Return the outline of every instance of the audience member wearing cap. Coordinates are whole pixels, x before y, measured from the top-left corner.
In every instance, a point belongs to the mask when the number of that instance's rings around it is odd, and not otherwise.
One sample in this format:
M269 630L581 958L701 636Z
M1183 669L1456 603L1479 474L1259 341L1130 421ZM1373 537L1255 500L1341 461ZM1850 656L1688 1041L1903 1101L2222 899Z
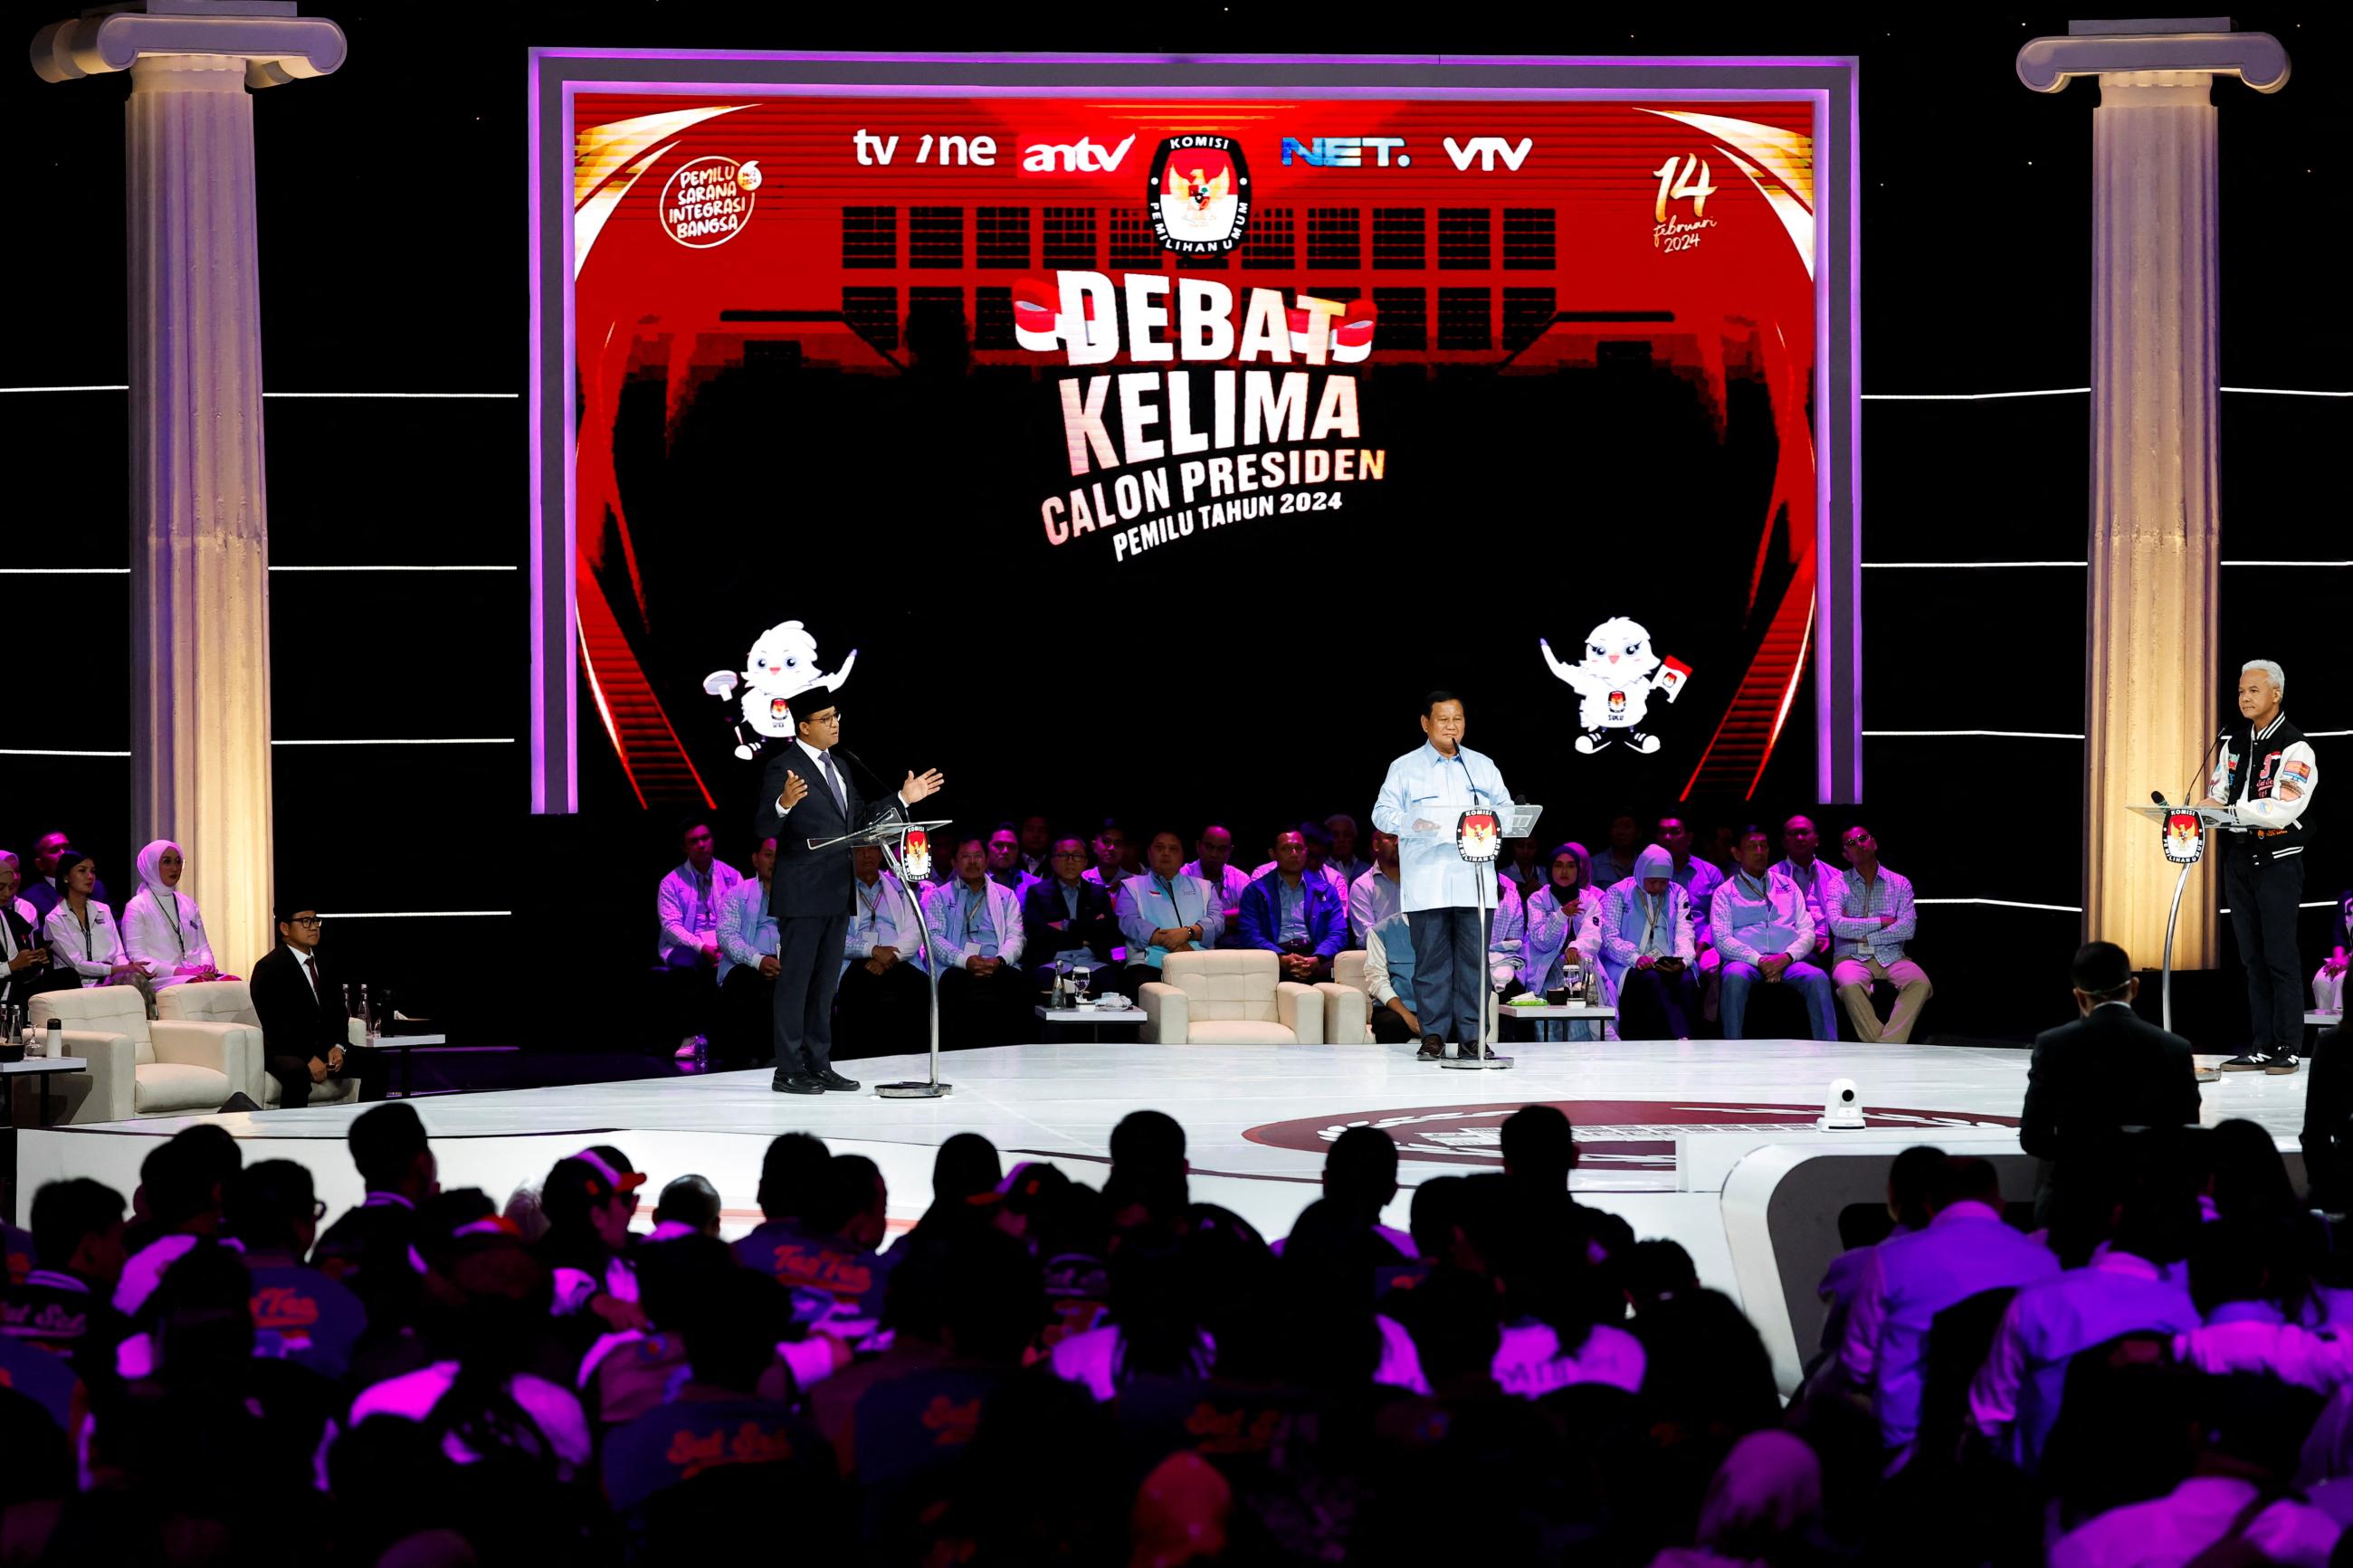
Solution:
M388 1332L413 1321L425 1263L419 1254L418 1205L438 1191L437 1164L418 1112L405 1100L375 1105L353 1120L345 1142L366 1191L363 1203L338 1217L312 1247L311 1263L360 1298L373 1330Z
M366 1310L355 1294L304 1261L313 1243L323 1206L317 1202L310 1169L291 1160L259 1161L237 1174L226 1194L225 1217L227 1231L241 1245L252 1284L251 1310L259 1353L277 1353L333 1379L343 1377L367 1327Z
M263 1031L266 1071L279 1085L281 1107L307 1105L312 1087L343 1078L359 1078L364 1099L381 1099L384 1068L374 1052L348 1045L349 1016L342 984L318 952L323 927L315 905L281 897L275 910L279 944L256 963L248 984L251 1002Z
M634 1268L624 1255L636 1206L635 1191L647 1181L642 1173L618 1171L593 1147L556 1163L541 1188L541 1203L550 1228L533 1250L551 1273L552 1310L559 1319L583 1318L588 1339L604 1331L643 1327Z
M115 1348L130 1331L129 1321L111 1304L127 1258L124 1244L124 1201L119 1193L91 1179L78 1178L44 1184L34 1195L30 1211L38 1267L0 1293L0 1328L8 1339L68 1359L83 1383L96 1388L114 1377Z
M123 910L121 927L126 954L147 970L153 988L160 989L177 984L235 977L220 975L195 900L180 889L185 861L179 845L161 838L147 845L136 858L140 886Z

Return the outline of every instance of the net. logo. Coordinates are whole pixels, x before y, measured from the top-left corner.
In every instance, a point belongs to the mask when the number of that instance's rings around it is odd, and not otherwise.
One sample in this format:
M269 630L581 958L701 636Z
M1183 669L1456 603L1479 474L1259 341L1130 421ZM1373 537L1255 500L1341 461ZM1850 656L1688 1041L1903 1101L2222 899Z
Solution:
M1297 162L1314 167L1360 167L1366 165L1367 153L1372 153L1373 167L1411 167L1411 155L1402 151L1407 144L1404 138L1370 136L1315 137L1305 142L1288 136L1282 139L1282 159L1286 167Z
M1169 137L1160 143L1153 162L1147 198L1154 236L1164 250L1180 254L1222 254L1234 249L1245 233L1250 205L1250 175L1239 141L1224 135L1198 134Z
M678 168L665 185L657 213L662 231L680 245L694 248L709 248L727 242L747 223L764 177L756 160L741 162L712 154L694 159Z

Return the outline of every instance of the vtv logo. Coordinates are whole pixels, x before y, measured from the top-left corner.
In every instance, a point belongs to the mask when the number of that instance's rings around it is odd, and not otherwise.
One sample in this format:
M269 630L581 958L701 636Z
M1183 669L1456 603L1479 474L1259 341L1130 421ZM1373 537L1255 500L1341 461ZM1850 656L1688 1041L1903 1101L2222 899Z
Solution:
M1402 137L1354 136L1350 137L1316 137L1304 143L1293 136L1282 139L1282 158L1286 167L1297 161L1317 167L1363 167L1366 151L1374 153L1376 167L1392 167L1391 152L1407 146ZM1399 151L1394 161L1394 167L1410 167L1411 155Z
M1107 150L1083 135L1077 142L1069 144L1039 143L1024 148L1021 167L1029 173L1074 172L1116 172L1136 137L1133 132L1114 147Z
M1482 172L1493 172L1497 159L1501 159L1507 170L1516 172L1533 147L1533 139L1523 137L1514 146L1497 136L1478 136L1460 144L1451 136L1444 139L1445 150L1458 171L1467 171L1473 160L1477 160Z

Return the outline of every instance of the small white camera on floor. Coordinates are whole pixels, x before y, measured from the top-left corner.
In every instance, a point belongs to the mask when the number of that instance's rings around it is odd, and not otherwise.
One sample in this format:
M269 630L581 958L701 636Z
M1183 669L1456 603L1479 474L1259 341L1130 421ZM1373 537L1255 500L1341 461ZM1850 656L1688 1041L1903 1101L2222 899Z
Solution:
M1820 1130L1829 1131L1864 1130L1866 1123L1856 1083L1851 1078L1833 1080L1830 1087L1824 1108L1824 1113L1818 1125Z

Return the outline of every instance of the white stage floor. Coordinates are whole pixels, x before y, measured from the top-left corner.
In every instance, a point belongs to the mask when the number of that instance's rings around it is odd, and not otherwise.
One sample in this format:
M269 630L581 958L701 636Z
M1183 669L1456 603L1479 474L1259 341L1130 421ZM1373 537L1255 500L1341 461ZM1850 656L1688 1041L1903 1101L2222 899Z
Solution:
M723 1195L731 1235L757 1223L754 1197L762 1151L776 1132L801 1129L877 1160L889 1184L893 1226L911 1224L928 1202L932 1152L953 1132L979 1131L1006 1159L1050 1158L1079 1180L1101 1183L1113 1124L1139 1107L1166 1110L1187 1129L1195 1198L1229 1206L1274 1237L1314 1195L1326 1142L1350 1124L1381 1125L1400 1141L1402 1184L1500 1166L1496 1130L1510 1111L1531 1100L1559 1104L1577 1124L1582 1163L1573 1184L1584 1201L1621 1212L1640 1235L1682 1241L1709 1283L1737 1293L1718 1199L1730 1166L1757 1146L1863 1139L1813 1130L1831 1082L1853 1078L1873 1126L1870 1142L1951 1140L1980 1152L2016 1148L2006 1133L2020 1111L2030 1058L2025 1050L1758 1041L1517 1046L1514 1070L1472 1074L1413 1061L1410 1047L1232 1047L1050 1043L948 1054L942 1063L955 1091L941 1100L884 1100L871 1092L875 1082L924 1076L918 1057L842 1063L867 1086L860 1093L802 1097L771 1092L766 1070L430 1098L413 1102L434 1139L445 1186L480 1185L501 1201L519 1184L535 1184L555 1159L595 1142L617 1143L649 1176L648 1208L664 1182L691 1171L706 1175ZM43 1180L87 1173L129 1192L151 1142L198 1120L216 1121L247 1143L247 1159L297 1158L318 1173L321 1195L337 1209L361 1196L342 1138L358 1106L24 1131L19 1136L19 1209ZM2206 1121L2252 1117L2292 1144L2303 1113L2304 1077L2232 1074L2205 1090ZM1409 1191L1386 1217L1404 1226Z

